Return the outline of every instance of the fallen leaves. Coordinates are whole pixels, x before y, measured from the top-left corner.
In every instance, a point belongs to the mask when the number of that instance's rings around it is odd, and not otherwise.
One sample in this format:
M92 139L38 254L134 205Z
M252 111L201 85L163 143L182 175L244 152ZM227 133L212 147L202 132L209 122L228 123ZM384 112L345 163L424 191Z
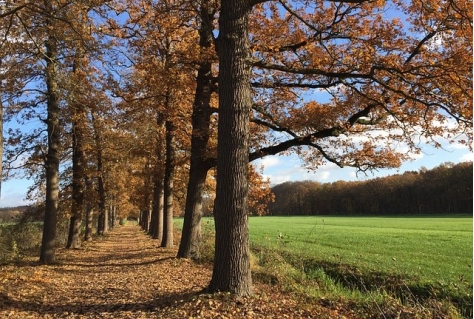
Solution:
M81 250L59 250L58 259L59 263L51 266L40 266L32 259L21 265L8 265L0 267L0 318L222 318L346 318L336 312L317 304L304 303L295 296L283 293L275 287L255 283L255 295L249 298L238 298L226 293L207 294L201 293L208 284L211 276L211 267L183 259L176 259L174 250L160 249L158 243L145 235L137 226L124 226L117 229Z

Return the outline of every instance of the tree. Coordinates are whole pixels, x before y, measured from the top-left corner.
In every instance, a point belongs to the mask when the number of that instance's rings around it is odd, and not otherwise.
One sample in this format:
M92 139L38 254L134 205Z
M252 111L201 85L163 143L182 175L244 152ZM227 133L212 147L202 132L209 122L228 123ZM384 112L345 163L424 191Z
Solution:
M213 44L213 23L215 11L208 0L202 0L199 15L200 19L199 34L199 48L200 52L196 82L196 90L193 104L189 178L187 189L182 235L177 256L184 258L199 258L200 256L202 204L206 180L208 172L215 164L213 156L209 156L209 147L208 142L211 135L211 117L214 110L211 106L211 96L213 92L212 59L211 51Z
M274 202L275 197L270 187L270 179L264 179L262 175L257 171L253 165L250 165L249 170L249 194L248 201L249 211L249 215L256 216L260 216L268 214L269 208L270 203Z
M241 295L251 294L251 279L248 258L247 199L247 172L244 163L255 158L296 148L311 167L316 167L327 160L341 166L354 166L363 171L383 167L395 167L408 158L406 152L397 151L396 144L404 142L412 152L419 152L420 147L415 140L420 137L435 145L439 145L435 138L444 132L452 136L465 132L465 138L459 142L468 144L472 137L472 46L472 8L462 1L397 3L390 4L409 16L406 22L412 26L413 33L407 34L404 30L400 19L383 19L384 3L360 0L332 1L316 3L299 2L229 1L223 0L221 6L219 25L219 118L217 168L217 191L214 212L216 223L216 248L212 280L209 287L211 291L228 291ZM272 139L272 144L248 154L248 123L251 111L250 86L250 64L257 69L252 87L263 90L254 108L256 116L253 121L279 133L280 138ZM308 89L329 91L329 102L324 103L295 98ZM253 6L258 4L252 24L252 49L254 53L250 58L249 27L249 14ZM445 125L449 119L455 119L456 126ZM436 35L440 40L439 46L432 42Z
M59 195L59 174L60 152L60 120L58 68L57 61L59 53L58 50L58 38L52 31L57 26L52 18L47 17L45 22L48 29L47 38L45 44L45 55L44 57L46 65L45 75L46 79L47 117L48 149L46 157L46 195L45 216L43 228L43 233L40 257L41 262L47 264L55 262L55 246L56 232L57 214ZM57 10L50 1L44 1L45 11L55 13Z
M209 287L209 291L228 291L244 296L252 293L252 282L250 268L250 253L249 249L247 200L248 195L249 126L252 101L250 85L251 67L248 62L250 57L249 28L249 15L251 8L249 1L241 0L234 1L222 0L219 24L218 52L219 58L219 112L217 158L217 174L216 197L214 209L215 227L216 231L215 240L215 253L213 273Z

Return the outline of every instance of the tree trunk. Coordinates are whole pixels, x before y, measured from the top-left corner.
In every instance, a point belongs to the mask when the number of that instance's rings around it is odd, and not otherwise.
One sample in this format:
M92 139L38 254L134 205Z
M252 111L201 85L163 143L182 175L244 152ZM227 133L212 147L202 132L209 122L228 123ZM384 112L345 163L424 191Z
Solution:
M86 206L86 221L84 239L86 241L91 241L92 239L93 223L93 208L91 203L88 199ZM90 197L90 194L92 190L92 180L86 176L85 181L86 192Z
M154 171L153 188L152 213L154 217L154 223L153 227L152 238L157 239L161 242L163 237L163 224L164 202L164 184L163 159L164 156L163 151L163 139L158 136L156 140L156 150L155 148L156 162ZM165 125L162 114L157 114L157 125L162 128Z
M68 239L66 248L79 248L81 245L81 241L80 237L83 214L84 207L85 171L84 172L85 157L83 144L85 134L83 126L86 123L87 119L84 109L80 104L73 101L73 105L70 106L73 108L73 153L72 164L73 168L72 187L72 200L70 224ZM74 73L78 66L75 64L74 69ZM80 63L76 61L74 63Z
M156 239L161 242L163 237L163 227L164 205L164 190L163 179L160 173L160 178L157 180L155 180L153 207L152 214L156 214L156 224L154 227L154 231L152 235L154 239Z
M248 18L249 6L247 2L242 0L222 0L219 24L219 106L217 174L216 198L214 211L216 235L215 242L215 255L213 273L209 288L210 292L219 291L226 291L242 296L246 296L252 294L252 284L250 268L247 204L248 190L249 132L249 122L251 110L250 82L251 68L249 62Z
M97 163L97 169L98 191L98 205L99 213L98 218L97 235L104 234L106 225L105 221L106 215L105 199L104 174L103 162L102 149L102 144L101 139L100 128L98 127L97 120L92 113L92 119L94 131L94 137L96 149Z
M209 167L206 163L207 144L210 136L210 119L212 111L209 105L212 91L212 86L211 62L204 60L200 65L197 77L197 84L193 106L192 123L191 149L189 178L187 188L186 201L182 235L178 252L177 257L184 258L200 258L201 233L202 200L207 174ZM201 13L200 40L200 47L206 49L210 48L212 41L212 25L213 15L212 10L208 6L208 1L203 1Z
M110 209L106 208L104 210L104 214L103 221L104 219L103 228L103 233L107 233L109 230L109 210Z
M166 161L165 165L164 188L164 199L163 230L163 236L161 244L161 247L165 247L169 248L173 247L173 183L175 171L175 127L172 121L168 120L166 123Z
M53 35L50 34L45 44L46 48L46 76L47 98L47 114L48 148L46 162L46 199L42 241L40 256L40 262L47 264L55 262L55 251L56 229L59 194L59 174L60 152L60 126L59 113L60 113L58 92L59 90L56 67L57 51L57 42ZM51 9L51 5L45 1L46 6ZM47 18L47 25L51 25L50 21Z
M86 224L84 238L85 241L92 241L93 221L93 212L92 205L89 203L87 203L86 208Z

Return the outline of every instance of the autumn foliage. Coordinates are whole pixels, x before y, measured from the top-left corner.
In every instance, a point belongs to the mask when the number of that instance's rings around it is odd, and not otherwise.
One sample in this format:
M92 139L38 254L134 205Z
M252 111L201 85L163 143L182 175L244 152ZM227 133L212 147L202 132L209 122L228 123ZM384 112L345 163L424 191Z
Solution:
M168 248L174 246L172 217L184 215L181 257L198 258L203 201L214 197L205 181L215 182L216 254L211 290L250 295L252 288L249 264L247 219L249 215L263 215L273 198L267 181L248 163L268 155L296 153L310 170L329 162L341 166L351 166L363 171L399 166L428 144L438 148L445 142L472 148L472 0L376 1L353 0L327 1L203 0L190 2L178 0L94 1L40 1L2 1L0 15L0 93L3 121L7 124L2 169L3 178L28 178L35 181L28 196L45 205L44 233L41 258L46 263L54 263L57 218L71 220L69 248L80 247L82 223L87 219L85 240L90 240L92 232L102 235L127 216L139 217L142 228ZM209 172L217 168L215 179Z

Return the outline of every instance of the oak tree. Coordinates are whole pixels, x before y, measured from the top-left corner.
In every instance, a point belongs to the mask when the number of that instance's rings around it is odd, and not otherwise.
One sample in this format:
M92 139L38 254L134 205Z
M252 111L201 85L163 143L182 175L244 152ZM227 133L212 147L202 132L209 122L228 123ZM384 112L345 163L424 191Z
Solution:
M439 146L436 137L444 133L452 142L461 132L466 137L456 142L469 144L472 139L472 45L472 7L461 1L431 2L333 1L315 3L307 1L225 1L221 3L218 44L219 60L219 128L217 164L217 194L214 212L216 223L216 247L213 276L209 287L211 291L228 291L241 295L251 294L251 279L249 267L247 212L248 176L245 164L252 159L293 149L298 151L311 167L316 167L326 161L342 166L353 166L363 170L397 166L408 157L406 151L399 151L396 146L404 142L411 152L420 152L419 138ZM250 87L251 67L257 68L251 85L258 90L253 121L279 134L268 140L268 145L249 154L249 125L252 103ZM304 92L309 90L329 92L329 102L316 102ZM401 19L384 15L387 7L398 10L408 26L403 26ZM252 32L250 37L249 17L253 7Z

